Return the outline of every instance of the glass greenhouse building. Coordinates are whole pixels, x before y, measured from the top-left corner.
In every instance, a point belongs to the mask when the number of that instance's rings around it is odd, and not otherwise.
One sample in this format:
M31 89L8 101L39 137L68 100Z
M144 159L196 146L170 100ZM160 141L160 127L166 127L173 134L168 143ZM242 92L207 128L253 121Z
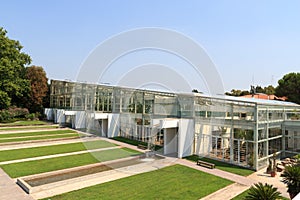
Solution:
M180 158L194 154L211 158L257 170L267 165L269 157L276 153L280 158L300 153L300 105L289 102L225 96L208 96L197 93L171 93L113 86L55 80L51 80L50 108L44 109L48 120L52 120L56 123L64 124L76 129L83 129L88 132L104 137L115 137L119 136L140 141L149 142L150 146L156 145L161 146L161 153L165 155L174 155Z

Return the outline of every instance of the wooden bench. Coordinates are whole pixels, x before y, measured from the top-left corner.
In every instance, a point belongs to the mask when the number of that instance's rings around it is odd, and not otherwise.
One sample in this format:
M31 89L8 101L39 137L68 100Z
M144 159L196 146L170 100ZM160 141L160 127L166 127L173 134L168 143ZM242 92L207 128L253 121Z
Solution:
M137 147L140 149L145 150L148 148L148 147L144 145L140 144L139 143Z
M198 160L197 163L197 165L205 167L212 169L215 168L215 164L210 163L200 160Z

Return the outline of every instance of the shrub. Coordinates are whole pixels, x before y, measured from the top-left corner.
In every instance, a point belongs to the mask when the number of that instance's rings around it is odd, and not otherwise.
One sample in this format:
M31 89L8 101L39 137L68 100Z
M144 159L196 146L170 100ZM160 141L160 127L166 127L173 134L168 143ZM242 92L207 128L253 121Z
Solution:
M286 166L284 171L282 175L283 179L283 182L287 185L288 189L288 193L289 193L291 198L294 198L300 191L300 166L295 165L293 166Z
M262 183L256 183L258 184L254 184L254 186L251 186L247 195L245 198L245 200L274 200L282 198L281 193L276 190L278 189L272 186L274 185L270 185L266 183L265 184L264 186Z
M29 120L34 120L36 117L34 113L30 113L32 114L28 114L24 117Z
M10 122L14 121L15 118L24 118L27 114L28 116L29 112L27 108L9 107L11 108L1 110L0 113L0 122Z

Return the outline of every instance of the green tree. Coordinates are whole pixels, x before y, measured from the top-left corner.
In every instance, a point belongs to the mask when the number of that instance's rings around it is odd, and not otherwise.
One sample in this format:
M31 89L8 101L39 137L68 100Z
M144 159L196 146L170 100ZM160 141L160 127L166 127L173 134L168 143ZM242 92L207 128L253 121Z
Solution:
M275 90L277 96L285 96L289 99L287 100L293 102L300 104L300 73L290 73L285 75L284 76L284 77L278 81L278 85Z
M227 92L224 94L231 96L242 96L250 94L250 92L246 90L238 90L232 89L231 92Z
M10 105L14 105L22 107L24 102L24 98L28 93L30 91L29 82L25 77L25 66L30 64L31 60L30 56L20 51L24 48L21 45L18 41L7 38L7 31L0 27L0 110L9 107Z
M25 77L30 81L30 85L31 89L28 103L27 107L31 113L35 112L39 112L41 113L43 109L43 101L47 94L48 90L47 78L46 73L42 67L36 66L26 67L26 73Z
M264 87L264 93L270 95L276 94L275 93L275 89L272 85L268 85L270 86Z
M245 200L276 200L282 198L281 193L276 190L278 189L272 186L274 185L270 185L266 183L265 184L265 185L259 182L259 183L253 185L255 186L251 186L247 195L245 198Z
M255 88L255 92L258 93L264 93L265 92L263 88L262 87L257 85Z
M300 191L300 166L294 165L292 166L286 166L284 171L281 176L283 177L283 182L287 185L288 189L288 193L290 194L291 199L293 199Z

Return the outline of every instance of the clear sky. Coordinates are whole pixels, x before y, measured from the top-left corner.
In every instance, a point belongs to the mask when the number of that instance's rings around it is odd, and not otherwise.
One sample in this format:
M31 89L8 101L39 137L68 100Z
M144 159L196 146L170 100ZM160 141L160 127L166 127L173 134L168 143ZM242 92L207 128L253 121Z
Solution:
M145 27L160 27L175 30L192 38L204 48L216 65L224 84L225 90L229 92L232 88L239 89L250 89L250 84L265 86L272 84L276 87L278 79L288 72L300 72L300 1L232 1L228 0L220 1L204 1L198 0L192 1L160 0L94 0L78 1L70 0L46 0L42 1L34 0L21 1L17 0L1 0L0 25L6 29L10 38L19 40L24 47L23 51L29 54L32 58L34 65L43 66L50 79L68 79L75 80L81 64L93 49L99 44L111 36L130 29ZM199 86L192 86L200 90Z

